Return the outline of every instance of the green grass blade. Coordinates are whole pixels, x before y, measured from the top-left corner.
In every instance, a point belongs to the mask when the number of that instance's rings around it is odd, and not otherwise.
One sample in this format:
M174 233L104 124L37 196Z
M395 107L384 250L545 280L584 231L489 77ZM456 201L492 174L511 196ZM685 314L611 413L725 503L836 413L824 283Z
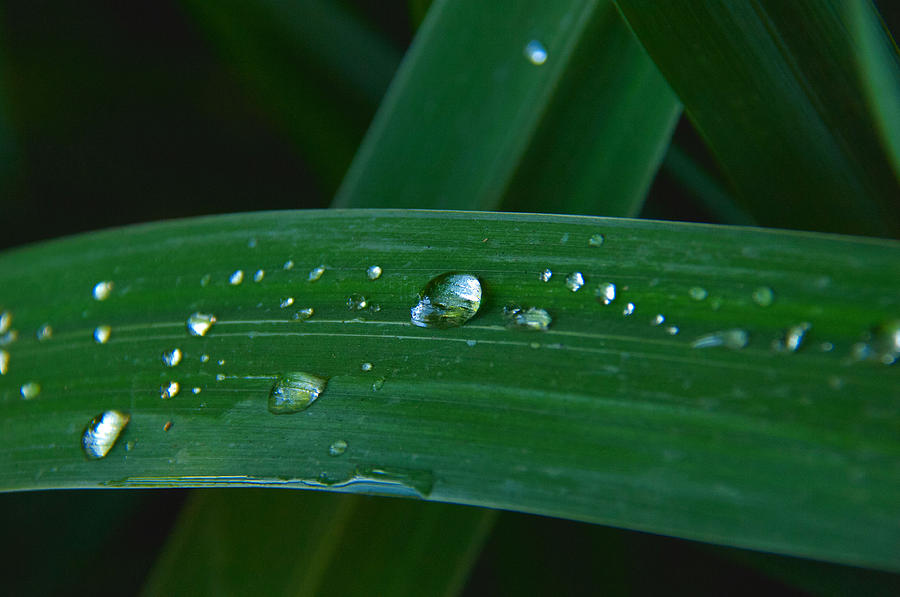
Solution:
M437 2L431 8L370 129L334 202L336 207L425 207L463 209L495 209L502 203L520 210L575 212L620 215L635 214L666 148L680 108L677 100L611 5L593 0L567 0L563 2L511 1L485 3L468 0L461 2ZM538 40L547 51L546 62L536 66L524 55L527 43Z
M880 363L897 349L895 336L866 334L899 318L900 245L892 242L762 230L581 217L390 211L243 214L157 224L93 234L30 247L0 256L0 304L11 312L18 339L5 338L9 369L0 379L0 486L6 490L60 487L269 485L391 492L443 501L505 508L894 570L900 569L899 368ZM454 269L480 275L486 293L480 314L462 328L439 330L410 326L410 309L427 280ZM278 376L296 370L330 378L324 395L303 413L277 417L266 412L267 394ZM131 424L107 458L88 462L81 453L81 432L93 416L110 407L131 413ZM507 330L504 305L543 307L554 317L548 332ZM746 349L691 348L698 338L737 327L750 335ZM219 319L205 337L188 337L184 321L194 311L213 313ZM608 281L618 285L611 305L598 303L593 290ZM110 298L97 302L90 291L101 279L115 282ZM348 298L358 292L379 311L348 311ZM177 347L185 357L176 368L165 367L160 355ZM91 334L100 324L112 327L108 343L96 344ZM572 293L563 280L579 270L586 286ZM162 400L160 388L175 380L182 389L176 397ZM29 382L40 383L41 393L26 401L19 389ZM306 273L321 263L327 266L321 279L310 284ZM384 269L379 280L367 280L365 268L376 263ZM340 458L328 454L336 439L350 446ZM303 306L316 309L308 322L291 318ZM229 285L228 278L238 267L246 272L242 285ZM55 331L41 342L34 334L46 323ZM793 336L798 351L773 349ZM537 276L546 267L556 272L548 283ZM587 241L600 232L606 239L598 248ZM637 306L632 316L622 316L628 301Z
M490 511L447 505L345 495L331 496L317 492L280 492L260 490L230 491L200 490L195 492L144 590L145 595L244 594L291 595L454 595L463 583L471 560L476 556L494 513ZM438 537L433 533L438 527L442 532Z
M205 32L247 83L254 96L298 146L329 193L336 189L400 60L400 55L389 43L340 3L330 0L305 0L301 2L285 2L281 0L257 0L253 2L238 0L186 0L187 6Z
M764 225L888 236L900 235L899 187L878 135L875 115L869 111L857 71L856 48L839 2L762 0L758 2L657 2L650 0L617 0L625 17L676 93L740 195L747 210ZM896 56L896 50L885 36L873 41L881 50ZM871 2L865 0L863 10L875 14Z

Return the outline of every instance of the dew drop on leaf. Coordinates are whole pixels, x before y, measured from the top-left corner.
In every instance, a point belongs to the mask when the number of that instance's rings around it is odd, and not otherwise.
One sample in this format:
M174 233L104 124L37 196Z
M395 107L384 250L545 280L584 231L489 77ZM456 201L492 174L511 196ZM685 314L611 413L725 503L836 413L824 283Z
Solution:
M0 375L5 375L8 371L10 356L6 350L0 349Z
M337 440L330 445L329 450L329 454L332 456L338 456L342 455L346 451L348 447L348 443L344 440Z
M27 382L20 387L20 393L23 399L27 400L31 400L35 398L40 394L41 390L41 385L36 382Z
M36 333L36 337L38 341L43 341L47 340L51 338L53 333L52 327L48 324L44 324L38 329Z
M531 40L525 45L524 52L525 56L532 65L539 66L545 64L548 58L547 50L541 42L537 40Z
M362 372L368 372L372 370L373 368L373 364L369 362L363 362L360 367Z
M168 367L172 367L176 366L181 362L183 355L179 348L174 348L173 350L167 351L162 354L162 360L164 364Z
M85 454L89 459L102 459L107 455L130 420L129 414L114 410L107 410L90 421L82 436L82 447Z
M593 234L589 239L588 243L590 247L598 247L602 246L605 240L604 235L600 234Z
M368 306L368 301L365 296L358 294L354 293L348 297L347 302L348 309L352 311L357 311L366 309Z
M470 274L449 272L438 276L428 282L420 293L418 302L411 310L411 323L416 326L442 329L461 326L470 320L479 310L482 297L482 289L478 278Z
M243 281L244 275L243 271L239 269L233 272L229 278L229 284L234 285L240 285Z
M376 280L381 277L383 272L381 267L377 265L371 265L367 270L367 276L369 280Z
M697 286L689 288L688 293L691 298L696 301L702 301L706 299L708 295L708 291L704 288Z
M770 287L762 286L756 288L751 295L754 302L761 307L767 307L774 303L775 295L774 291Z
M507 307L505 310L505 315L507 319L507 327L514 329L518 329L532 331L544 331L548 330L552 322L552 318L546 310L539 308L531 307L524 309L516 307Z
M292 414L308 408L321 394L325 390L328 379L305 372L293 372L278 378L270 391L268 401L268 410L274 414Z
M189 316L186 323L188 332L194 336L205 336L209 330L216 321L215 315L196 312Z
M292 297L285 297L280 303L280 307L282 308L286 308L294 304L294 298Z
M606 305L612 304L616 297L616 288L615 284L610 282L610 283L603 284L596 289L595 293L596 299Z
M553 275L553 272L549 269L545 269L540 273L539 277L542 282L549 282Z
M326 269L325 265L320 265L310 270L308 277L308 282L315 282L319 280L323 275Z
M634 312L636 307L634 303L630 302L629 303L628 302L623 310L623 315L627 317L628 316L632 315Z
M93 298L98 301L106 300L110 295L115 284L111 281L101 281L94 285L92 292Z
M576 292L582 288L585 282L583 276L581 272L575 272L567 276L565 283L567 288L572 292Z
M749 335L745 330L736 328L718 331L699 337L690 344L694 348L724 347L729 349L736 350L746 347L749 341Z
M107 325L102 325L95 328L93 335L95 342L99 344L103 344L107 343L111 335L111 327Z
M261 269L258 269L255 273L253 279L254 282L258 283L262 281L264 279L265 275L265 271Z
M163 399L168 399L173 398L179 394L180 388L180 384L176 381L170 381L170 382L160 387L160 397Z
M0 315L0 334L5 334L9 330L12 323L13 316L11 312L5 309Z
M293 319L303 321L310 319L314 314L314 309L310 307L306 307L308 308L301 309L294 314Z

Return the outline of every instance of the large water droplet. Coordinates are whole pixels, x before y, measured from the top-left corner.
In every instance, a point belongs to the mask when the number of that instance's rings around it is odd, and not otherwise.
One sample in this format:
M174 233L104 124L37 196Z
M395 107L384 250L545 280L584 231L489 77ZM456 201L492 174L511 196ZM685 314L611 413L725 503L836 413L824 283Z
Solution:
M107 343L111 335L111 327L107 325L102 325L95 328L93 333L93 337L96 343L101 344Z
M92 292L94 299L100 301L106 300L110 295L115 284L111 281L101 281L94 285Z
M553 275L553 272L549 269L545 269L540 273L539 277L542 282L549 282Z
M599 247L603 245L605 238L603 234L598 233L591 236L589 239L588 243L590 247Z
M565 283L567 288L572 292L576 292L582 288L585 282L584 278L581 272L573 272L566 278Z
M368 301L365 296L355 293L348 297L347 302L348 309L352 311L357 311L365 309L368 307Z
M50 339L52 336L53 331L52 328L49 324L44 324L37 330L36 335L38 341L44 341Z
M308 408L320 395L325 390L328 379L304 372L296 372L284 375L277 380L270 392L268 402L268 410L274 414L292 414Z
M523 309L512 306L504 309L507 320L507 327L533 331L547 331L552 322L552 318L546 310L533 307Z
M540 41L536 40L531 40L526 45L524 49L524 54L531 64L538 66L545 64L548 58L548 54L546 49Z
M243 282L244 274L243 270L240 269L233 272L229 278L229 283L232 285L239 285Z
M108 454L127 425L131 415L114 410L108 410L92 419L85 430L82 437L82 447L86 456L90 459L102 459Z
M696 286L689 289L688 292L689 296L694 300L699 301L705 300L707 298L708 294L707 290L701 287Z
M169 383L164 385L160 387L160 397L163 399L168 399L173 398L179 394L180 388L180 384L176 381L170 381Z
M5 309L0 315L0 334L5 334L9 330L12 323L13 316L11 312Z
M20 387L20 393L24 400L29 400L33 399L39 395L41 391L41 385L36 382L27 382Z
M609 282L601 285L596 289L595 293L596 299L606 305L608 305L616 299L616 287L614 283Z
M775 298L775 293L770 287L762 286L755 289L752 294L753 301L760 306L767 307L773 303Z
M186 324L188 332L194 336L205 336L209 330L216 321L215 315L196 312L188 317Z
M310 270L308 277L308 282L315 282L319 280L323 275L326 269L326 265L320 265Z
M723 347L736 350L746 347L749 341L749 334L745 330L738 328L718 331L702 336L693 341L691 345L694 348Z
M381 277L382 273L382 268L377 265L371 265L367 270L367 276L369 280L375 280Z
M345 453L348 447L348 443L343 440L337 440L330 445L329 450L329 454L332 456L339 456Z
M10 357L9 353L5 350L0 349L0 375L5 375L8 370Z
M418 327L447 328L461 326L472 318L480 308L482 296L482 289L478 278L470 274L452 272L439 275L427 283L419 295L419 301L411 310L411 322Z
M162 359L164 364L169 367L173 367L178 365L181 361L183 356L181 351L179 348L175 348L170 351L164 352L162 355Z

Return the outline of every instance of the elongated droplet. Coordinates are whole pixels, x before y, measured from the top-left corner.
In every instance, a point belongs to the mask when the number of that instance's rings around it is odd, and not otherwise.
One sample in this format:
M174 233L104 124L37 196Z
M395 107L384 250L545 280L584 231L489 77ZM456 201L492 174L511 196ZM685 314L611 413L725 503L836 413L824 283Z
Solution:
M293 305L294 301L293 297L287 297L282 300L280 304L281 309L282 308L286 308L292 305Z
M8 372L10 356L6 350L0 349L0 375L4 375Z
M440 275L429 281L420 293L418 302L411 310L411 322L416 326L442 329L461 326L471 319L479 310L482 297L482 289L478 278L470 274L449 272Z
M585 282L583 276L581 272L575 272L568 275L565 282L568 289L573 292L576 292L582 288Z
M295 372L284 375L277 380L270 392L268 402L268 410L274 414L292 414L308 408L321 394L325 390L328 379L308 373L302 372Z
M773 348L778 351L796 352L801 346L807 333L812 327L809 322L801 322L801 323L790 327L785 331L782 339L773 343Z
M180 384L176 381L172 381L160 387L160 397L163 399L168 399L173 398L179 394L180 388Z
M41 391L41 385L36 382L27 382L20 387L20 393L24 400L29 400L33 399L39 395Z
M244 274L243 270L240 269L233 272L229 278L229 284L234 285L239 285L243 282Z
M598 233L591 236L588 242L590 247L598 247L602 246L605 240L604 235Z
M253 281L257 283L262 281L263 280L265 275L265 271L261 269L260 269L255 272L253 279Z
M599 301L606 305L612 304L616 297L616 288L615 284L610 282L602 285L597 288L595 292L598 301Z
M189 316L186 323L188 332L194 336L205 336L209 330L216 321L215 315L196 312Z
M365 309L368 307L368 301L365 296L358 294L352 294L347 300L347 305L349 310L353 311L357 311Z
M326 269L326 265L320 265L310 270L308 277L308 282L315 282L319 280L322 276Z
M314 309L310 307L301 309L294 314L293 319L303 321L310 319L314 314Z
M111 281L100 281L93 288L92 294L94 299L100 301L106 300L110 295L115 284Z
M348 447L348 443L343 440L338 440L333 442L329 448L329 454L332 456L338 456L342 455L346 451Z
M538 308L532 307L525 309L521 309L517 307L509 307L506 309L507 327L531 331L544 331L548 330L552 322L552 318L546 310Z
M95 328L93 335L95 342L99 344L103 344L107 343L110 337L111 333L111 327L107 325L102 325Z
M89 459L102 459L108 454L115 444L118 438L130 420L129 414L114 410L108 410L92 419L85 430L82 437L82 447L85 454Z
M383 272L381 267L377 265L371 265L367 270L367 276L369 280L376 280L381 277Z
M211 280L211 275L209 274L205 274L205 275L201 277L200 284L203 288L204 287L208 286Z
M540 273L539 278L542 282L549 282L553 275L553 272L549 269L545 269Z
M0 334L5 334L9 330L12 323L13 316L11 312L5 309L0 315Z
M545 64L548 58L548 54L546 49L541 42L534 40L530 40L526 45L524 49L524 54L531 64L538 66Z
M677 335L680 331L678 327L676 326L669 326L665 328L666 333L670 335Z
M170 351L164 352L162 356L163 363L168 367L173 367L178 365L181 361L183 356L181 351L179 348L175 348Z
M283 265L283 269L287 271L293 269L295 264L293 260L287 260Z
M696 286L689 289L688 293L691 298L696 301L702 301L706 299L708 295L708 291L701 287Z
M752 294L753 301L758 305L762 307L768 307L774 302L775 296L774 291L768 287L762 286L755 289Z
M651 321L651 325L660 325L665 322L665 316L662 314L657 314Z
M44 324L38 329L36 333L36 337L38 341L44 341L50 339L52 336L53 331L51 326L48 324Z
M744 329L730 329L715 332L702 336L693 341L691 345L694 348L699 348L722 347L737 350L746 347L749 341L749 335Z
M629 303L628 302L623 310L623 315L627 317L628 316L632 315L634 312L636 307L634 303L630 302Z
M878 326L873 335L873 346L874 354L883 365L892 365L900 359L900 319L887 322Z

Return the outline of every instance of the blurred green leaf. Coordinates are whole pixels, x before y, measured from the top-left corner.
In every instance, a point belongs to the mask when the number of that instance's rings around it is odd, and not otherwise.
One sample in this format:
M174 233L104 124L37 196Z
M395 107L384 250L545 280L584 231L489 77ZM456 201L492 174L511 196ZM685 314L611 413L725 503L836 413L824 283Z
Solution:
M741 197L746 209L763 225L889 236L900 235L900 189L878 136L877 120L868 110L865 91L859 79L856 56L857 49L842 13L843 2L812 0L789 2L762 0L753 3L632 0L616 0L628 22L684 104L687 113L706 140ZM896 49L885 35L871 41L880 51L896 57ZM865 0L861 9L875 15L871 2Z
M540 210L632 214L641 201L665 149L678 114L678 103L656 70L637 45L610 4L594 0L478 2L467 0L460 2L435 1L403 63L335 199L334 206L427 207L461 209L492 209L498 207L509 190L508 204L520 209L541 205ZM545 62L533 63L526 56L526 46L533 41L546 51Z

